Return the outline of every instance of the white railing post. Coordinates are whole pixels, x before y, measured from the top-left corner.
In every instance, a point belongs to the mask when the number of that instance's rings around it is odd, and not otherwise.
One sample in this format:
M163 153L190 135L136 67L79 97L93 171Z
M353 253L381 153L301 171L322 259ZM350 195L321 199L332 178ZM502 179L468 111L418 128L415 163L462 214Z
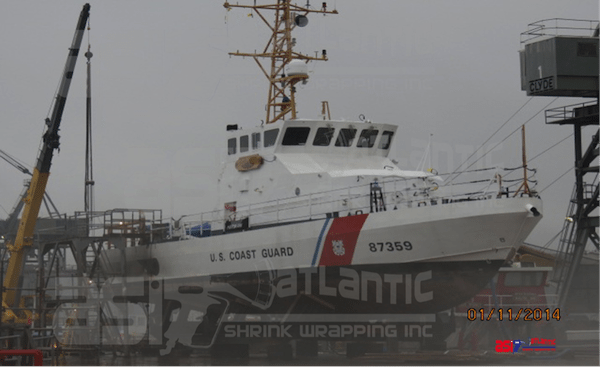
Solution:
M350 188L348 186L347 203L348 210L350 213L352 208L351 199Z

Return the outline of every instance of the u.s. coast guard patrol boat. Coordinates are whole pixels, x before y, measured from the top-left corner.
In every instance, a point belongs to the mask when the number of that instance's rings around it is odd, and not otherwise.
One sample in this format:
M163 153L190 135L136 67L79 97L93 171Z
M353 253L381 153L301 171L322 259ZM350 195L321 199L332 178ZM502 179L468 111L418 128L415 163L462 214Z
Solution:
M298 6L286 0L270 5L225 5L226 9L245 8L255 12L273 31L263 52L231 54L254 58L270 82L265 123L255 128L241 130L235 125L227 125L227 157L218 176L221 205L220 209L175 222L168 240L107 251L106 268L123 269L130 283L141 278L151 296L148 307L149 317L160 325L158 338L168 346L162 351L167 354L177 342L190 346L209 347L224 342L262 338L394 336L403 331L387 328L394 322L425 322L435 319L435 313L451 308L474 296L513 254L541 218L541 201L534 192L525 189L520 195L500 189L498 171L479 187L457 185L430 171L410 171L399 168L388 156L398 129L395 124L375 123L362 118L358 121L338 121L330 119L326 102L323 106L323 118L311 121L296 115L296 85L308 81L307 62L327 59L326 52L313 56L294 52L293 28L306 25L309 13L336 14L336 10ZM263 14L269 11L276 13L272 22Z

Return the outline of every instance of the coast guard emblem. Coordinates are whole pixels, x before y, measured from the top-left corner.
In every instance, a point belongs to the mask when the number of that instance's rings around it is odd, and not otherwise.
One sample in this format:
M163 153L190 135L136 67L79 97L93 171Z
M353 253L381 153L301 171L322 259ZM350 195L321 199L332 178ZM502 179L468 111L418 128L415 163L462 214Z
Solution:
M334 240L333 242L332 240L332 247L334 254L338 256L342 256L345 254L345 250L344 245L342 240L337 240L339 241Z

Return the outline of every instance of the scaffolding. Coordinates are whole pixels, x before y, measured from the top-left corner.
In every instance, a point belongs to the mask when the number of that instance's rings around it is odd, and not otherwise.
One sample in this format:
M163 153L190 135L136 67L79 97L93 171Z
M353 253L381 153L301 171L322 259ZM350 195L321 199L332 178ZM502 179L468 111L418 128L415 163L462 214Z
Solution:
M116 332L113 323L117 320L110 305L103 300L101 290L110 279L125 277L124 260L118 266L110 263L103 250L116 248L124 251L125 247L144 246L164 240L168 235L169 223L163 223L162 211L151 209L114 209L100 212L77 212L72 216L64 219L64 225L37 231L34 245L27 255L20 287L21 297L19 307L10 309L20 315L14 323L0 324L0 348L5 349L37 349L44 352L45 359L55 364L67 354L96 355L107 345L121 345L124 352L128 352L125 340L129 332ZM0 284L6 271L7 251L5 247L0 250Z

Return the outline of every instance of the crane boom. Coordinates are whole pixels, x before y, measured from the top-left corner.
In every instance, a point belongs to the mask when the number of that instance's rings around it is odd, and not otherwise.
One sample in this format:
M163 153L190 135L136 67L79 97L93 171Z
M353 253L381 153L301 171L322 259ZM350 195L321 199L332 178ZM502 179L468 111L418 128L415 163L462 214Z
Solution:
M4 151L0 149L0 158L1 158L23 173L31 176L32 175L28 168L19 162L13 157Z
M59 137L58 133L67 97L82 39L89 16L90 4L85 4L80 14L71 46L68 55L65 67L59 88L55 98L50 117L46 119L47 129L43 136L43 143L38 156L25 202L25 205L15 240L13 244L7 244L7 249L11 252L4 281L2 299L4 308L16 307L16 301L19 297L18 287L27 249L33 244L33 236L38 214L40 209L49 175L54 150L59 147ZM2 313L2 322L14 317L14 313L9 309Z

